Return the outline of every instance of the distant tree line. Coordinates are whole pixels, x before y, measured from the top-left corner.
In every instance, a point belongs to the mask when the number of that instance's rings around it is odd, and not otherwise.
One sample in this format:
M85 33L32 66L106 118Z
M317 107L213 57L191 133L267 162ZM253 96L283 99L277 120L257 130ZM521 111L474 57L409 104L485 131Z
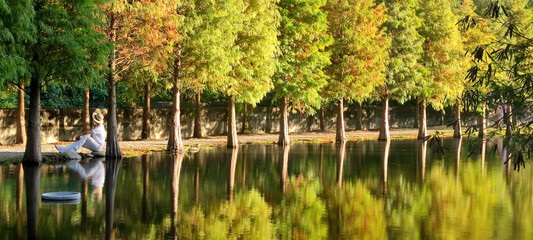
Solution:
M323 107L332 104L337 107L336 142L345 142L344 104L350 101L360 108L362 101L381 101L383 105L379 140L390 140L388 107L390 99L399 102L415 101L417 105L418 139L427 139L426 105L441 111L445 106L455 106L455 137L461 137L461 111L465 108L479 113L480 121L476 129L482 137L486 135L486 108L502 108L505 116L501 119L509 135L531 145L531 124L513 128L512 117L529 111L532 96L532 46L530 26L533 13L531 0L491 0L279 0L214 0L145 0L127 1L105 0L0 0L0 87L2 99L18 109L17 142L26 143L25 162L41 162L39 111L42 104L59 104L65 101L83 105L84 128L88 128L91 93L94 100L106 98L108 110L106 152L108 157L122 157L118 141L116 111L118 93L125 104L143 99L143 139L150 139L150 120L151 98L155 96L172 101L172 121L167 149L174 152L183 150L180 119L181 93L187 93L194 99L196 111L194 137L201 137L201 120L202 96L209 96L207 102L218 101L223 98L228 110L228 147L237 147L236 104L242 104L244 113L267 96L280 106L279 145L289 145L289 112L323 115ZM53 92L71 92L46 103L47 99L40 99L43 88L53 97ZM29 103L29 115L25 124L26 97Z

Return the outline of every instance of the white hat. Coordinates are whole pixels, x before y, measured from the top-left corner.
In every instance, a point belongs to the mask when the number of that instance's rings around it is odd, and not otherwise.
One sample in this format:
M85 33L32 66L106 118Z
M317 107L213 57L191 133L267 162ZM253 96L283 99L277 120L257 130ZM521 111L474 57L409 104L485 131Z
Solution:
M93 121L97 123L102 124L104 120L103 117L103 115L99 113L95 112L92 115L92 117Z

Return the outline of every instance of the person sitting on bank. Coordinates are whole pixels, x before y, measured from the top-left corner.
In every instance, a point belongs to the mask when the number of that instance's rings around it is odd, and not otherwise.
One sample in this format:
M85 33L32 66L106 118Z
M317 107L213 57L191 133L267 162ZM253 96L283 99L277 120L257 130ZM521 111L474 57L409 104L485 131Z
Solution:
M76 141L72 144L65 147L60 146L56 145L55 146L59 153L63 153L67 151L72 151L76 152L82 147L86 148L94 152L97 151L101 151L105 145L106 131L103 124L103 115L95 112L92 116L93 121L97 126L90 131L86 131L81 133L76 136Z

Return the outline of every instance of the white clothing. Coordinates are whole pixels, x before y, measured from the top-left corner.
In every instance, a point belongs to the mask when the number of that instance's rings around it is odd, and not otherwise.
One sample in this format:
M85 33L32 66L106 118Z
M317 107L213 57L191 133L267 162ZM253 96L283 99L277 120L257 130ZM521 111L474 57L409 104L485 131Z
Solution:
M92 133L92 138L99 144L103 147L105 145L106 131L103 124L99 124L98 126L93 129L92 128L93 135Z
M92 151L100 151L104 148L104 144L100 144L94 139L88 135L83 135L80 139L72 144L67 146L62 149L65 151L72 151L76 152L82 147L86 148Z

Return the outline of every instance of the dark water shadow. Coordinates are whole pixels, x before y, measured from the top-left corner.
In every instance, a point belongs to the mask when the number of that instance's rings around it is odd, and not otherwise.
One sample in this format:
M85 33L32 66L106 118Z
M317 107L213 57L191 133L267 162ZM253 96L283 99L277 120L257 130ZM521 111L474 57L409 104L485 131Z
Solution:
M121 163L123 159L106 158L105 178L106 198L106 239L115 239L113 228L114 212L114 204L116 189L117 178Z
M24 174L24 180L26 188L26 195L27 217L27 235L28 239L39 239L37 234L38 228L38 215L40 190L41 168L41 164L27 163L23 163Z

